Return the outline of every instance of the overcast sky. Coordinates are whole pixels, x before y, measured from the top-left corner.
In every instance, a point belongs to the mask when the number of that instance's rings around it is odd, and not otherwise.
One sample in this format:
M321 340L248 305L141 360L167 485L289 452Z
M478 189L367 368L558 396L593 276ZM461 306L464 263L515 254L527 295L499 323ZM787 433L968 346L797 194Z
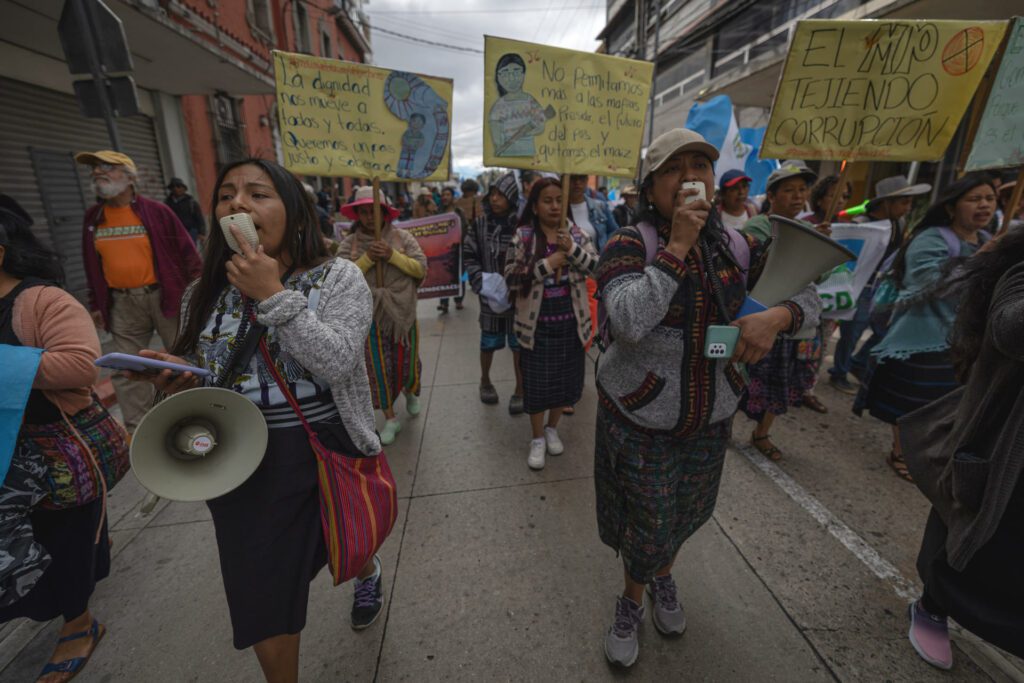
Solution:
M482 169L483 101L483 55L452 50L414 42L384 33L385 30L449 45L483 50L483 34L593 52L599 46L595 37L605 26L606 4L598 0L522 0L518 3L495 0L468 0L458 3L429 3L422 0L372 0L363 7L369 16L371 25L382 30L372 32L373 63L384 68L404 70L454 79L454 133L452 143L454 173L464 176L475 175Z

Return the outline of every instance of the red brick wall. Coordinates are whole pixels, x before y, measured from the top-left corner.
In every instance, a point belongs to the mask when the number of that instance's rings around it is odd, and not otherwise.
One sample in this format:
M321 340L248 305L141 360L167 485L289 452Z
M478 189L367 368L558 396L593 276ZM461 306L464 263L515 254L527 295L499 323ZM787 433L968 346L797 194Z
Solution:
M209 107L209 99L206 95L182 96L182 106L197 185L193 193L206 211L210 205L211 194L217 173L216 142ZM205 0L182 0L182 4L204 20L217 26L223 34L243 45L261 58L271 61L270 47L255 37L246 17L246 0L219 3L215 11ZM335 19L326 13L334 4L332 0L311 0L303 3L308 13L311 43L314 55L337 58L339 51L347 61L363 61L363 57L339 29ZM270 94L242 96L241 114L248 151L251 156L276 159L272 126L276 126L273 110L274 96ZM273 7L276 48L291 51L296 49L292 4L303 0L274 0ZM319 28L321 18L332 36L334 55L321 55ZM224 83L224 91L231 93L231 83ZM345 192L350 191L351 181L344 181Z

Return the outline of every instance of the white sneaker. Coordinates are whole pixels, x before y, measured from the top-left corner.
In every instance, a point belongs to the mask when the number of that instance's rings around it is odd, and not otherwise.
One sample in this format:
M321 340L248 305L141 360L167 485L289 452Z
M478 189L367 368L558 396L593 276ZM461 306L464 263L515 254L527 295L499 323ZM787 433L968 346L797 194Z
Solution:
M564 446L558 435L556 428L548 427L544 427L544 438L546 442L547 453L553 456L561 455L564 451Z
M527 463L530 468L536 470L544 469L547 446L544 438L539 438L531 440L531 445Z
M401 431L402 425L398 418L394 418L392 419L387 419L384 426L379 434L382 445L390 445L395 441L397 434Z

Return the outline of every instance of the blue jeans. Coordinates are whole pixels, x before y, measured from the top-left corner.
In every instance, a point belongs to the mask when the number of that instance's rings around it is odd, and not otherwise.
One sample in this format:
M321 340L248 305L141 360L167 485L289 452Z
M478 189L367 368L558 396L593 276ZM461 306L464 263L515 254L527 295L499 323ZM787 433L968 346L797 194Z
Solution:
M854 353L855 347L862 334L869 327L873 288L869 285L864 288L857 301L854 317L850 320L839 321L840 338L834 350L834 366L828 371L831 377L837 379L845 379L852 365L862 365L858 360L854 360ZM867 359L865 348L878 342L873 334L871 340L865 344L857 355L859 358L863 354L863 362Z

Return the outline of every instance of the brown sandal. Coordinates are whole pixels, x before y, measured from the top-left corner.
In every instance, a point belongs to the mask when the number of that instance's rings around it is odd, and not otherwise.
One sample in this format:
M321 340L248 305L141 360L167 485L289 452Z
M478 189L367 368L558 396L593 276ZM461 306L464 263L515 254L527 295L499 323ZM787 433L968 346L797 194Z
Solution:
M899 476L905 480L912 483L913 479L909 471L906 463L902 455L898 455L891 450L890 453L885 460L892 470Z
M769 441L770 435L766 434L758 438L753 432L751 440L753 446L765 457L774 462L782 461L782 452L773 444ZM759 442L768 442L766 447L759 445Z
M828 409L820 400L817 396L811 393L803 394L802 402L812 410L819 413L826 414L828 413Z

